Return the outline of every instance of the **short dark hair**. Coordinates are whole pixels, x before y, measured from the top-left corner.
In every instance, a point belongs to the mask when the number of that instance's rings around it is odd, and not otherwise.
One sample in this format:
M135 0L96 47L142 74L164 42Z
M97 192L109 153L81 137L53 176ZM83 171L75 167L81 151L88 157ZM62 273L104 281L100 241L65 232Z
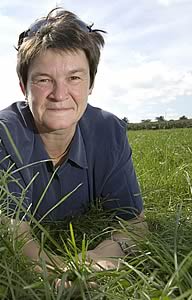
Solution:
M100 57L100 50L104 45L104 39L100 32L106 33L105 31L97 29L92 29L93 25L89 26L82 21L73 13L62 8L55 8L48 13L47 17L36 20L27 31L25 31L20 34L17 48L18 52L17 59L17 71L19 78L26 89L29 66L36 56L48 49L52 49L57 51L74 51L83 50L88 60L90 72L90 87L93 85Z

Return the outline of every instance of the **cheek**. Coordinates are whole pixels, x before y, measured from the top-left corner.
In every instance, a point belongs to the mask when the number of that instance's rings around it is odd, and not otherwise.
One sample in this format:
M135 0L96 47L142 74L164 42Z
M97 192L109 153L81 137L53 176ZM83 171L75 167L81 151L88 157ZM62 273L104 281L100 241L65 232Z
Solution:
M34 86L29 90L27 97L28 97L28 103L29 101L32 105L36 106L40 106L43 105L45 101L43 100L46 99L47 95L47 93L41 88Z
M46 96L49 92L50 94L50 89L43 87L45 86L40 86L34 83L32 83L28 89L28 92L33 98L38 97L42 97L42 98Z
M75 90L73 94L74 96L74 100L75 98L77 103L78 102L80 104L82 104L87 101L87 100L89 93L89 89L84 87L85 88L81 88L76 91Z
M30 108L33 112L41 110L44 105L44 100L43 102L44 97L44 93L40 90L35 88L34 89L32 88L28 94L28 103Z

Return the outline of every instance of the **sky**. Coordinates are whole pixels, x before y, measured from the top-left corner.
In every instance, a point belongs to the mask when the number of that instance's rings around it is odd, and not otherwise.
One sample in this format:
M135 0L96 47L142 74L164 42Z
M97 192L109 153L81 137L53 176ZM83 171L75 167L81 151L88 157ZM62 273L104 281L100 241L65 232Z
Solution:
M184 115L192 119L192 14L192 0L112 0L108 1L68 0L63 1L43 0L28 1L24 0L0 0L0 75L1 91L0 110L16 101L25 100L20 90L16 70L16 51L14 47L17 43L18 37L21 32L27 29L34 20L45 15L57 5L75 13L83 20L89 24L94 23L94 28L106 30L105 39L105 46L101 54L101 58L93 92L89 99L90 104L112 112L120 118L126 117L131 122L137 122L147 119L153 120L157 117L162 115L166 120L177 119Z

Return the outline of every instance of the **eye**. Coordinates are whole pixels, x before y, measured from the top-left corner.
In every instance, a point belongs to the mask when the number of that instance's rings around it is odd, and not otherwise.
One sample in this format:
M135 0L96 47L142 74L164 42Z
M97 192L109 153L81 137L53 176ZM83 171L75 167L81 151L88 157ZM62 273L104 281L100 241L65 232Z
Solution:
M34 79L33 78L32 83L37 85L48 86L52 84L53 82L54 81L50 78L44 77L38 77Z
M39 82L50 82L52 80L45 78L47 79L39 79Z
M80 77L78 76L71 76L70 79L72 81L80 80Z
M43 83L50 83L53 81L49 78L41 78L36 80L38 81L36 82Z

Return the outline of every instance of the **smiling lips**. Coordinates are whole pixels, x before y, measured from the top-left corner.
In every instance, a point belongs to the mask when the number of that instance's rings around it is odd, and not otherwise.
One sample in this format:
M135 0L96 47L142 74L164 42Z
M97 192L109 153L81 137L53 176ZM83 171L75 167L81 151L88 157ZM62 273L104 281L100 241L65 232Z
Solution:
M74 109L70 107L71 108L59 107L49 107L46 109L54 111L66 111Z

